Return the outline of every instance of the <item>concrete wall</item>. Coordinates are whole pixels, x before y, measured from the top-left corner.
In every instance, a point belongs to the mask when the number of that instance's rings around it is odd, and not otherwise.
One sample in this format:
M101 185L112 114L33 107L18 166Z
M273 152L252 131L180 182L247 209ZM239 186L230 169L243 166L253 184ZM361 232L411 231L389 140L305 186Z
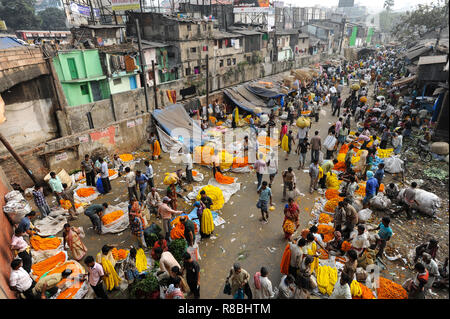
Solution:
M2 169L0 167L0 299L15 299L15 295L9 288L9 278L11 269L10 266L13 256L10 247L11 240L13 231L12 232L12 227L4 212L3 211L3 207L5 203L4 195L11 190L7 179Z
M14 148L36 145L54 138L58 137L58 128L56 124L55 110L52 99L51 79L47 76L42 76L39 78L18 84L0 94L5 102L5 113L6 121L0 125L0 131ZM0 148L0 154L7 152L6 148L1 143Z

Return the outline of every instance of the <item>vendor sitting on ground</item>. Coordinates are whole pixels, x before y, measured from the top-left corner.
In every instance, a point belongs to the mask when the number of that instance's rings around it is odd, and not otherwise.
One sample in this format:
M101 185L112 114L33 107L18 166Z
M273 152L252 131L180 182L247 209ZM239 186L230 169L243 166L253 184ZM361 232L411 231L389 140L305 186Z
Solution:
M433 259L436 259L437 252L439 247L438 245L438 241L436 239L432 238L429 241L429 243L425 243L421 245L416 247L416 253L414 259L415 264L424 252L430 254Z
M341 249L344 241L340 232L339 231L335 231L334 234L334 239L330 241L326 244L326 250L327 248L329 254L332 255L337 256L341 256L345 254L345 252Z
M65 269L62 273L58 273L47 275L39 279L39 280L36 284L33 289L33 294L38 298L43 299L47 299L47 295L50 297L57 293L58 289L58 285L61 281L63 279L67 278L73 271L69 269Z

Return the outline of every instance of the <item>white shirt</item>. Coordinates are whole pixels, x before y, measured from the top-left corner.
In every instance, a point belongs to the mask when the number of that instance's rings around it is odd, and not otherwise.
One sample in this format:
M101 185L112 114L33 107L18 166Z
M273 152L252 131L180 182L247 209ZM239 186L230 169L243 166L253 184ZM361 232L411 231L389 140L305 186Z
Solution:
M128 188L129 187L134 187L136 184L136 180L135 173L131 171L126 175L126 180Z
M23 292L27 290L31 287L33 281L28 272L21 267L17 270L12 270L10 276L10 286L14 287L21 292Z
M105 178L109 177L108 166L108 164L104 161L101 165L101 178Z
M255 287L255 298L258 299L269 299L274 298L275 295L277 291L273 289L271 281L266 277L264 277L260 276L260 282L261 286L259 290Z
M146 176L149 178L153 178L153 169L151 164L150 163L148 167L146 167Z
M325 247L325 245L322 238L320 234L314 233L316 234L313 234L317 241L324 247Z
M294 294L285 283L285 278L286 280L287 275L284 275L281 279L280 285L279 286L278 299L289 299L293 298Z
M308 133L309 129L310 128L306 127L304 128L299 128L298 130L297 137L300 141L301 140L305 138L307 133Z
M364 248L368 248L370 245L370 243L368 239L368 234L366 230L362 235L358 235L356 231L356 235L351 236L349 237L353 239L352 242L352 246L357 249L361 250Z
M392 144L394 147L395 148L401 145L402 145L402 135L398 135L397 137L393 137L392 142Z
M292 267L299 268L301 260L302 260L303 253L299 246L296 244L291 242L289 243L291 252L290 265Z
M342 285L340 284L340 280L338 280L335 285L332 293L330 297L330 299L352 299L351 292L351 290L349 284Z
M423 263L426 268L429 272L429 279L427 283L426 285L425 283L425 288L431 288L433 284L437 277L441 276L440 275L437 264L432 258L429 264L426 264L424 261Z

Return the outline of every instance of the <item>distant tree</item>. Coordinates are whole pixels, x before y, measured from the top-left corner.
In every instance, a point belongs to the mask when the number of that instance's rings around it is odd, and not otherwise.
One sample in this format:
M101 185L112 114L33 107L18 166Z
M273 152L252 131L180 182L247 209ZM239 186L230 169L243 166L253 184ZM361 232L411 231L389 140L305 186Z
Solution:
M393 35L397 37L399 40L404 42L414 40L421 38L427 33L433 31L437 32L437 45L439 41L441 32L446 27L448 27L448 20L449 0L438 0L437 3L432 2L431 4L419 4L414 11L408 11L397 19L398 22L393 29Z
M44 10L39 12L38 15L41 21L41 29L46 30L65 30L66 28L66 16L63 10L62 10L55 8L48 8Z
M13 30L24 29L36 29L40 28L40 22L39 18L35 14L35 0L0 0L0 16L5 21L8 28Z

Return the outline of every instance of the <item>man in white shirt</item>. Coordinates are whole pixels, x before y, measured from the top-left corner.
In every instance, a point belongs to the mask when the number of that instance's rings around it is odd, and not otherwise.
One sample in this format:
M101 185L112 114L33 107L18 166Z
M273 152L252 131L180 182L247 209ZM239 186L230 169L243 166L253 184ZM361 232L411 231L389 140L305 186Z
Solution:
M150 164L148 160L144 161L144 162L146 169L145 175L147 176L148 180L148 188L150 189L154 187L153 174L154 174L153 171L152 165Z
M264 161L263 158L263 154L259 153L259 158L254 164L254 168L256 172L257 180L257 190L259 190L261 186L263 177L263 174L265 174L267 165Z
M111 186L109 178L109 174L108 165L104 160L103 158L99 158L99 162L101 163L101 179L105 194L109 193L111 190Z
M11 266L12 270L10 276L10 289L18 293L23 293L27 299L35 299L32 291L36 283L34 281L26 270L22 268L23 263L21 259L17 258L11 262Z
M129 198L130 202L133 197L137 199L139 198L137 193L136 186L136 177L134 171L133 173L129 167L126 167L125 170L126 173L125 178L127 183Z
M429 273L429 278L427 284L425 284L424 288L427 289L431 289L432 286L436 279L438 279L440 276L439 270L436 261L432 259L431 255L425 252L422 254L422 258L424 266L425 266Z
M255 294L254 298L257 299L271 299L275 297L275 296L278 292L277 288L273 289L271 281L268 278L268 270L264 267L262 267L259 273L256 274L254 278L254 287Z
M301 128L299 128L297 134L297 138L299 141L300 144L300 140L301 141L308 136L309 127L305 126L307 127Z
M349 286L350 281L349 277L344 273L342 273L339 281L337 281L335 285L332 293L330 297L330 299L352 299L350 285Z

